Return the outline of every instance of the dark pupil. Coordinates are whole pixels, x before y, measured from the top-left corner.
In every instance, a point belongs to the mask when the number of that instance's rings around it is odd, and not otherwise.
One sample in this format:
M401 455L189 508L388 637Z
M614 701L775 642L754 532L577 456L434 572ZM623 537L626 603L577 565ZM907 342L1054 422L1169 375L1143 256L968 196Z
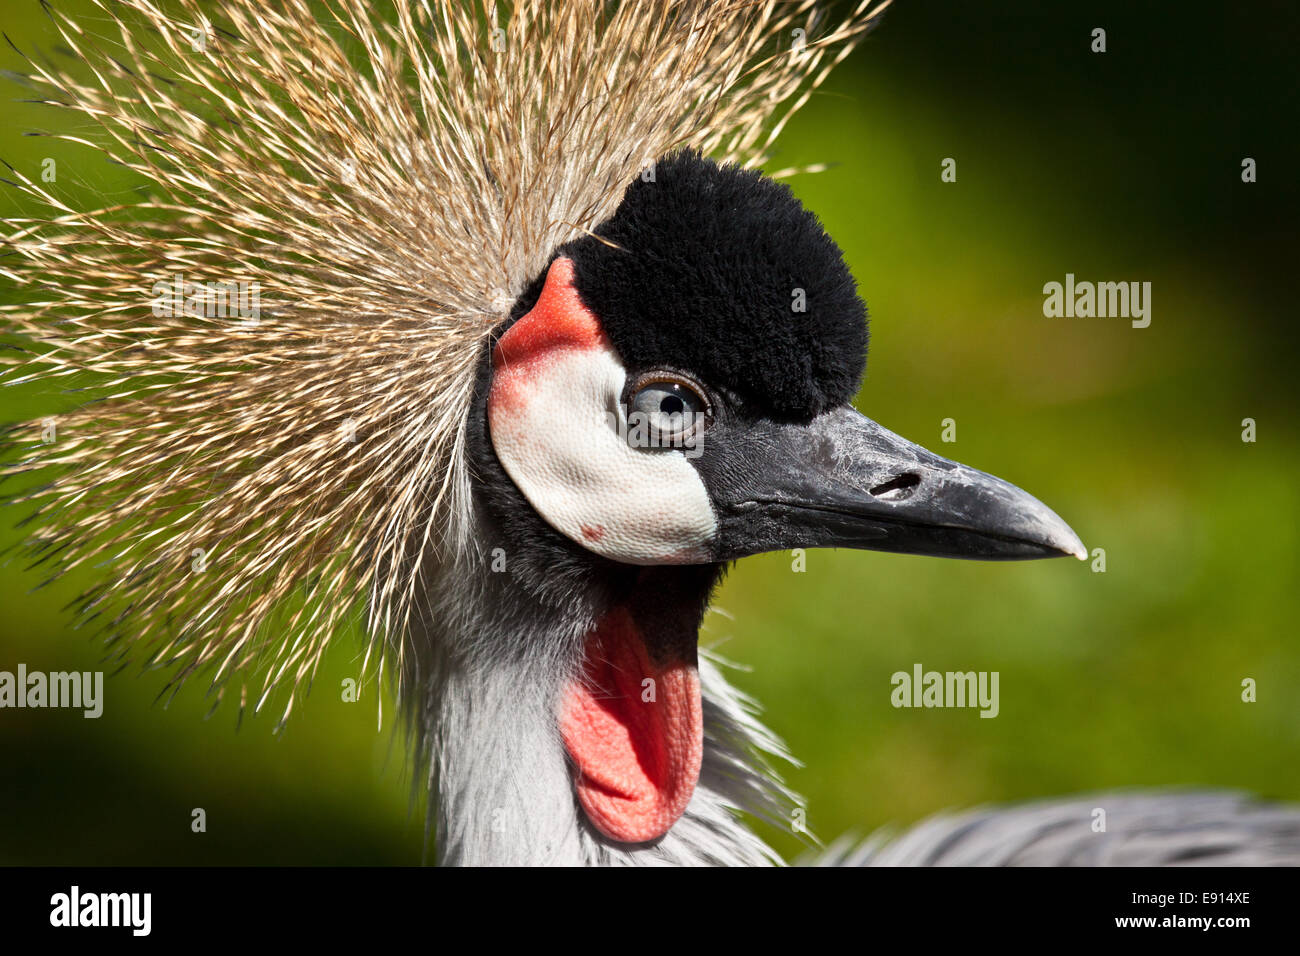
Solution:
M684 409L684 404L681 398L675 395L667 395L661 401L660 408L661 412L669 415L680 414Z

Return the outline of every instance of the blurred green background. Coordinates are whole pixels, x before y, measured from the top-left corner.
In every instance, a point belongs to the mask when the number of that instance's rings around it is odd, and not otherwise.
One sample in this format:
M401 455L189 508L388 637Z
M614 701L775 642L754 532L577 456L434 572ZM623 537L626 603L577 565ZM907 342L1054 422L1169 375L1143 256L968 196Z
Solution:
M729 576L701 639L751 670L734 675L806 766L787 771L820 837L913 821L943 808L1131 785L1211 785L1300 800L1300 648L1297 644L1296 220L1298 15L1289 4L1088 4L941 4L902 1L788 128L773 168L829 161L832 169L791 182L844 248L872 313L872 349L859 407L898 433L1025 487L1067 518L1090 548L1105 548L1107 572L1073 561L997 565L849 552L810 552L804 574L783 554L742 561ZM121 674L107 681L105 716L92 722L73 711L0 710L0 863L419 863L423 852L423 807L412 807L404 750L386 702L380 731L374 691L345 704L336 689L359 669L358 641L337 640L316 689L277 739L273 714L236 723L232 706L207 719L201 682L162 708L162 675ZM28 593L40 579L11 560L0 570L0 669L95 670L101 651L60 612L70 586ZM35 176L42 156L59 157L63 193L97 203L130 184L88 152L21 135L63 121L47 108L5 101L0 156ZM919 662L928 669L1000 671L1001 716L984 721L972 710L893 710L889 675ZM1041 286L1070 272L1082 279L1151 281L1152 325L1140 331L1122 319L1045 319ZM52 50L56 39L36 0L21 0L0 14L4 31L26 50ZM0 395L0 418L36 416L65 398ZM1092 28L1107 29L1108 53L1089 52ZM191 808L206 808L208 833L190 832ZM788 832L764 832L784 852L800 848ZM1256 158L1259 182L1241 182L1240 162ZM1244 677L1258 681L1258 702L1240 701ZM1258 421L1258 442L1240 441L1245 417ZM940 182L943 158L956 159L957 182ZM939 441L944 418L956 420L956 443ZM6 48L0 66L18 70L22 61ZM24 212L5 190L0 210Z

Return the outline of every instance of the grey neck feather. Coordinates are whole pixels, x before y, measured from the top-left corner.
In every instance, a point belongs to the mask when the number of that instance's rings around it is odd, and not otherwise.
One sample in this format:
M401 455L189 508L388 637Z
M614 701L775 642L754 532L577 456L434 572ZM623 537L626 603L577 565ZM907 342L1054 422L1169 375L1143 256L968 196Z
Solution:
M736 816L740 810L782 827L791 826L799 799L785 787L768 762L773 758L790 759L782 743L758 721L753 702L728 684L716 658L701 649L705 747L701 778L686 812L665 837L650 845L613 844L589 826L578 804L569 762L556 723L559 690L580 666L582 638L597 620L594 599L577 591L557 607L548 608L521 595L507 574L489 573L490 559L481 555L457 569L445 568L432 579L424 621L408 644L400 680L418 763L427 771L438 863L465 865L745 865L781 863L780 858Z

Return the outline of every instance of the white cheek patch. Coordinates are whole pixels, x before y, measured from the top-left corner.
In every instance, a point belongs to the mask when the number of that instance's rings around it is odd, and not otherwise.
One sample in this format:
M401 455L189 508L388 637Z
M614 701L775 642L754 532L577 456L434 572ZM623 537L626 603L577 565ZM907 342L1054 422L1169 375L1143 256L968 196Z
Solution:
M608 345L582 349L570 348L550 350L524 365L497 370L488 407L493 446L503 467L533 507L552 527L594 552L625 563L644 564L695 563L708 560L708 546L718 527L703 481L681 451L630 447L619 426L623 419L619 404L627 373Z
M550 526L597 554L630 564L688 564L710 561L709 545L717 531L716 519L703 481L681 450L634 447L627 442L628 427L619 405L627 374L595 318L582 303L573 286L573 262L561 256L552 263L538 304L503 335L493 355L494 375L487 405L492 444L504 469L535 510Z

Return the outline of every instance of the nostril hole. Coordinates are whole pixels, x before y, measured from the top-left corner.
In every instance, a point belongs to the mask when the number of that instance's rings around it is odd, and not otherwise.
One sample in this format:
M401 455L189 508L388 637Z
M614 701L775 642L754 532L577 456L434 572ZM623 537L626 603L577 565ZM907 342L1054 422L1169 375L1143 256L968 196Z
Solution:
M921 480L920 475L913 473L904 473L878 486L871 488L869 492L872 496L892 501L903 500L910 496Z

